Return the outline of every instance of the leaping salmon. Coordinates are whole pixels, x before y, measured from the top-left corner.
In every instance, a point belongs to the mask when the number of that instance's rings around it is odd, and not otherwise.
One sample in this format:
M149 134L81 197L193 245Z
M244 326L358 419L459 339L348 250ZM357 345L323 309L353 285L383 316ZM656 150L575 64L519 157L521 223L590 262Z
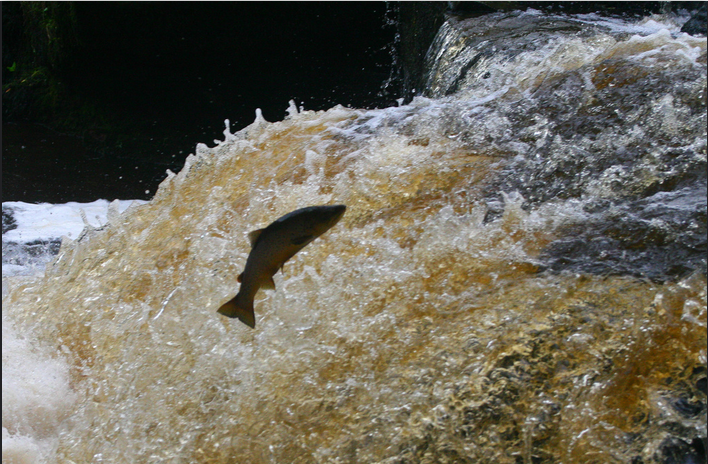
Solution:
M238 280L241 284L237 295L219 308L217 312L228 317L237 318L250 327L255 329L255 318L253 306L254 297L260 288L275 289L273 275L291 258L304 247L335 225L342 217L346 209L346 205L334 205L332 206L315 206L298 209L279 218L265 228L248 233L252 248L247 260L243 273L238 276Z

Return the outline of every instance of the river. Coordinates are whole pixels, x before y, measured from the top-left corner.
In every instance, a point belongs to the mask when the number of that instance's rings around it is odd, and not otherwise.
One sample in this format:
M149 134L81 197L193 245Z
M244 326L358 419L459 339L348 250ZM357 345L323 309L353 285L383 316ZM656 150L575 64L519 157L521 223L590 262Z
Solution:
M291 105L284 121L266 122L258 113L252 125L232 134L227 121L223 140L199 145L178 174L169 173L150 202L109 211L104 227L90 227L76 240L65 239L57 256L44 273L3 277L3 378L7 345L15 375L26 383L7 400L3 381L3 438L17 450L13 459L79 463L194 462L546 463L689 462L706 449L706 38L679 33L683 17L657 16L633 22L589 15L557 16L531 11L489 14L484 21L450 20L442 28L428 57L431 69L425 95L396 107L368 110L338 106L317 113ZM250 248L246 234L297 208L325 204L347 204L347 213L337 225L289 261L275 277L276 291L262 291L256 300L256 329L215 314L220 304L233 297Z

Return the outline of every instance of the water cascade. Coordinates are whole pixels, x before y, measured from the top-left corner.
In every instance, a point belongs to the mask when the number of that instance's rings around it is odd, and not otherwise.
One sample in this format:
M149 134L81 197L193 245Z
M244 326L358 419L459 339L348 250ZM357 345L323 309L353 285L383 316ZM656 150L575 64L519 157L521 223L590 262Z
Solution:
M3 405L3 436L27 436L48 443L40 453L49 462L253 462L451 462L490 463L667 462L667 456L691 456L705 448L706 413L706 39L680 33L676 18L652 18L637 24L591 16L565 17L516 12L491 15L484 23L447 22L430 51L429 92L406 105L372 111L339 107L315 113L291 106L286 120L271 123L258 116L253 124L233 134L228 127L212 149L201 143L178 174L169 173L151 202L112 212L103 228L89 228L79 240L66 240L43 276L5 278L3 284L3 318L33 349L16 348L52 362L57 387L39 395L32 418L20 405ZM217 315L216 308L234 295L249 249L247 233L298 207L339 203L349 207L342 221L292 259L275 278L277 291L262 291L256 302L256 330Z

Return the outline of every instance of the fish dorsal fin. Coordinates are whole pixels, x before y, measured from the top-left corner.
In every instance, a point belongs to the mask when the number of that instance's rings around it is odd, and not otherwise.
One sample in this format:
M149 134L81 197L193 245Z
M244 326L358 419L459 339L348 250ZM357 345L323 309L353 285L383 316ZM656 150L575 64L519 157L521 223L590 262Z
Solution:
M248 236L251 246L255 245L256 242L261 233L264 229L259 229L249 233Z
M241 273L237 278L237 282L241 283L242 281L243 273Z
M270 277L264 281L261 287L264 289L271 290L275 290L275 284L273 279L272 276Z
M295 245L301 245L306 243L312 239L313 239L313 235L303 235L305 236L301 236L293 238L291 242Z

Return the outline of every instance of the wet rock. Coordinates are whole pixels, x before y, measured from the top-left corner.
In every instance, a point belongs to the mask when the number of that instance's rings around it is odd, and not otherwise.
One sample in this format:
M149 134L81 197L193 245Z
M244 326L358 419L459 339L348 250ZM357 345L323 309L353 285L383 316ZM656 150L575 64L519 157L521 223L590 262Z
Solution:
M655 462L663 464L702 464L706 462L706 458L705 441L699 438L694 439L689 442L683 440L675 437L667 437L661 444L655 456Z
M708 380L706 376L707 369L702 366L696 368L693 373L694 381L696 387L704 396L704 397L708 395Z
M2 265L33 266L42 266L53 259L59 251L62 242L58 240L38 240L26 243L6 242L2 241Z
M708 8L704 2L703 4L682 27L681 31L693 35L706 35L708 32Z
M13 209L9 207L3 206L2 211L2 235L9 231L17 228L17 225L13 215Z
M586 222L567 229L565 236L549 244L540 257L549 269L559 271L564 269L602 274L626 274L658 280L684 276L697 269L706 272L706 214L704 205L699 204L705 196L705 188L684 189L676 192L661 192L641 200L629 201L603 208L587 208L594 212Z

